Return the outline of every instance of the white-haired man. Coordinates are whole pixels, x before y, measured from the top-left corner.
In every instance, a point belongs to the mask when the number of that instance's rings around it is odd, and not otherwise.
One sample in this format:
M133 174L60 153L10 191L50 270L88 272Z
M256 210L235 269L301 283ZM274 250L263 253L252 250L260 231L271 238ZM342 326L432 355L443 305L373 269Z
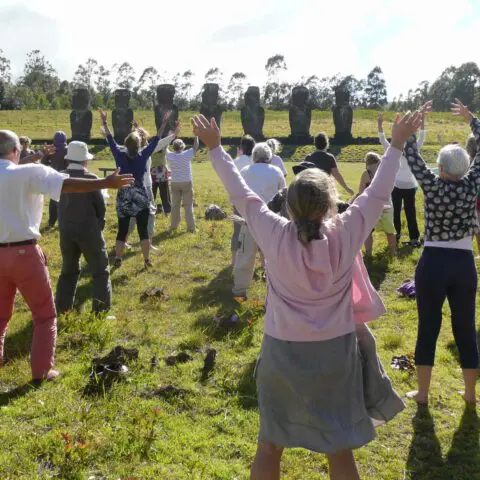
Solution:
M32 376L34 382L55 379L59 373L53 369L56 334L56 314L45 255L37 244L40 234L40 227L43 209L43 194L47 195L55 201L59 201L61 193L77 193L90 192L105 188L117 189L131 184L134 180L129 176L121 176L116 173L102 180L73 179L46 166L37 164L19 165L21 148L18 136L13 132L6 130L0 130L0 203L3 207L0 211L0 365L4 359L4 342L9 320L12 316L16 291L19 290L32 312L33 324L33 336L31 354Z
M265 143L257 143L253 149L252 154L252 164L245 167L240 172L248 186L261 198L267 203L281 190L286 187L285 179L283 174L278 167L271 165L272 152L269 146ZM234 281L233 292L235 296L242 297L247 297L248 288L253 278L255 266L256 255L258 251L258 247L246 224L243 224L239 234L239 247L237 251L234 269Z

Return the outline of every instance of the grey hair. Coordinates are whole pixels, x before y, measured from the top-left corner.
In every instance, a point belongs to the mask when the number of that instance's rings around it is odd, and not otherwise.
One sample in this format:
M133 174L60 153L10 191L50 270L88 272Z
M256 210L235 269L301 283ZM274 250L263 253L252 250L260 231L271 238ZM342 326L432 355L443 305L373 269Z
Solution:
M468 171L470 164L470 158L466 150L458 145L447 145L440 150L437 160L438 165L441 165L446 173L455 177L462 178Z
M15 149L20 150L20 144L18 136L12 131L8 130L0 130L0 158L9 154Z
M253 163L270 163L272 158L272 150L266 142L257 143L253 149L252 154L252 159Z
M277 140L277 139L271 138L273 139L268 139L266 143L270 148L272 151L272 155L276 154L279 149L281 145L280 141Z
M174 152L180 152L184 150L185 148L185 143L180 139L176 139L172 144Z

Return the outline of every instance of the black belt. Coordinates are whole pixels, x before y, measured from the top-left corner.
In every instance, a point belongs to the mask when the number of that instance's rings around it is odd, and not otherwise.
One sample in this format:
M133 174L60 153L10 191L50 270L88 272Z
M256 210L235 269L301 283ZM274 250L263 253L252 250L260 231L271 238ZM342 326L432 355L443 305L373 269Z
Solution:
M30 240L21 241L17 242L5 243L0 243L0 248L4 248L22 246L31 245L35 245L37 244L37 240L36 239L32 239Z

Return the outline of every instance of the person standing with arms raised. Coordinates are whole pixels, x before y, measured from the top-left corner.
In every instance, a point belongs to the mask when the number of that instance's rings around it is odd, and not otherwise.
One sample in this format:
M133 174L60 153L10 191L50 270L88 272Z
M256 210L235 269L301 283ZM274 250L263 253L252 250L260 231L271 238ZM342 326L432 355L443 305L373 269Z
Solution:
M46 258L38 243L43 209L43 194L58 202L62 193L85 193L109 188L118 189L133 183L131 175L118 176L118 171L102 180L68 178L68 175L60 173L49 167L33 163L19 166L21 148L18 136L13 132L6 130L0 130L0 218L0 366L4 360L4 343L8 324L13 313L15 296L18 289L32 312L33 324L33 336L31 354L32 377L35 382L54 379L60 374L53 369L57 327L56 322L56 313Z

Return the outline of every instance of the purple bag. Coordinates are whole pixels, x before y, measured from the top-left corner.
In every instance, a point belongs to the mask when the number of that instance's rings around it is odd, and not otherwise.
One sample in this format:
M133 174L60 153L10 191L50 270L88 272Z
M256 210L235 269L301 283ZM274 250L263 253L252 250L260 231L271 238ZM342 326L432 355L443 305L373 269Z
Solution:
M412 299L416 297L415 283L411 280L405 280L403 283L397 290L400 294L402 296Z

